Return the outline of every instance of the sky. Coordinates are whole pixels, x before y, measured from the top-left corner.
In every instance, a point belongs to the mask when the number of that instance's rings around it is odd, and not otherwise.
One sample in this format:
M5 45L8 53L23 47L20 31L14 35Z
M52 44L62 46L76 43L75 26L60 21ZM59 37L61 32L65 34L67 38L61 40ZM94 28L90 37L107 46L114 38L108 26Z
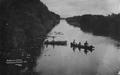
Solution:
M120 11L120 0L40 0L45 4L46 4L49 9L50 10L58 14L63 17L67 17L79 15L88 14L104 14L104 15L112 13L119 13Z

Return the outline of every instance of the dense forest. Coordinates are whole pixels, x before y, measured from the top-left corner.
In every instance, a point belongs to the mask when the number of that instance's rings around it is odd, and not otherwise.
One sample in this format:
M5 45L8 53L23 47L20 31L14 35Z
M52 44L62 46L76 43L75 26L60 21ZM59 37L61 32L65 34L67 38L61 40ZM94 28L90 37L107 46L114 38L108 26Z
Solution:
M18 69L15 69L15 67L11 68L5 68L5 66L1 65L1 62L5 62L8 59L13 60L17 59L21 59L21 61L23 57L25 58L26 55L30 55L32 60L35 61L38 56L40 56L40 55L42 44L44 40L45 39L48 32L51 31L52 28L58 24L60 20L60 16L50 11L49 10L46 6L47 5L43 4L40 0L0 0L0 68L1 66L0 71L1 69L0 75L16 75L18 74L14 71ZM2 73L2 68L3 70L4 73ZM7 72L4 71L6 70ZM13 71L15 72L10 72ZM4 74L7 73L9 74ZM24 56L23 55L24 53ZM4 67L1 67L2 66ZM32 70L32 67L31 68ZM10 70L11 69L13 70Z
M85 14L86 15L79 16L69 17L66 19L68 23L74 26L80 27L82 31L83 30L85 32L92 33L93 35L100 36L104 36L109 37L116 40L120 41L120 14L113 14L105 16L103 15L99 15Z
M28 48L32 46L40 46L39 43L43 41L43 37L42 39L41 36L45 36L55 25L59 23L59 15L56 14L48 10L48 8L39 0L1 0L0 5L0 29L0 46L1 50L2 50L7 52L17 48ZM37 45L34 45L35 44Z

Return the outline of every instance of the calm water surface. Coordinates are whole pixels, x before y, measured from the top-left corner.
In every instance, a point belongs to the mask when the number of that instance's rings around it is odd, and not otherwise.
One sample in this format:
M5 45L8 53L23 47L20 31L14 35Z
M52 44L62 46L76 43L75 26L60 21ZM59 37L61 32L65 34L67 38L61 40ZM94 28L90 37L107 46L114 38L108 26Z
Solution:
M88 34L81 31L80 28L77 28L69 25L65 20L61 20L60 24L55 27L48 35L52 36L56 36L55 40L58 41L56 40L62 41L66 40L68 41L67 44L69 45L65 46L55 46L53 49L53 46L44 47L42 56L39 57L37 61L37 65L35 69L36 71L40 73L40 75L117 75L117 74L120 69L120 52L119 48L118 48L114 45L116 42L106 37L98 36L93 36L92 34ZM75 49L75 53L73 50L70 46L70 42L71 42L75 39L77 43L78 42L80 41L83 45L86 40L87 40L90 45L94 45L95 46L95 50L92 52L88 52L88 54L86 54L85 55L84 50L79 51L78 49ZM65 35L55 35L54 32L61 32ZM52 40L51 36L50 38L49 36L48 40Z

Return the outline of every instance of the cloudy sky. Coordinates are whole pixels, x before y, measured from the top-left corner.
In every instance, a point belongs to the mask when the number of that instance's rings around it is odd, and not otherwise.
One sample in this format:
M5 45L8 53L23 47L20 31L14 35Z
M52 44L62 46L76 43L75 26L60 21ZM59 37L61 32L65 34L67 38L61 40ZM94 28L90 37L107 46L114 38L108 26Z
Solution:
M120 12L120 0L40 0L47 5L49 9L50 10L54 12L55 12L63 17L73 16L75 15L90 14L88 13L97 14L105 14L114 13L112 12L116 13Z

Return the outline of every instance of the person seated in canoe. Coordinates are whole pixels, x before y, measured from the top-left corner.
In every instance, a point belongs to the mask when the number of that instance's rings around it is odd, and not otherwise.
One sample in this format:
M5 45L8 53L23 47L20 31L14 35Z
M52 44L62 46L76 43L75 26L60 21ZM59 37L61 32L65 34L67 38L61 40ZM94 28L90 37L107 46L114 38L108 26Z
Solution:
M84 50L88 50L89 49L87 40L84 44Z
M72 43L71 41L71 47L75 47L76 45L75 39Z
M75 40L74 39L73 44L76 44Z
M81 42L79 42L78 47L81 47Z
M84 46L88 46L88 42L86 41L84 44Z
M78 50L80 51L82 46L80 41L78 44Z

